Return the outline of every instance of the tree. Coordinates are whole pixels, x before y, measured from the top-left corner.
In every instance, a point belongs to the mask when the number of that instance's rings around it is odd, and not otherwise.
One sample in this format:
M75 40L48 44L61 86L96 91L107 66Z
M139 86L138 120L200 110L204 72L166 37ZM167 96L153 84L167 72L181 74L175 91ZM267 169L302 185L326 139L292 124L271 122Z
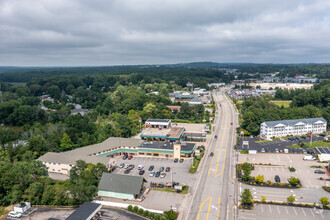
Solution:
M32 136L29 141L28 145L28 149L37 154L35 155L39 155L47 150L46 141L42 136L38 135L36 136Z
M252 195L251 190L246 188L242 193L240 197L241 197L242 203L244 205L251 205L253 203L252 199L253 199Z
M128 211L132 211L133 210L133 206L131 205L130 204L127 208Z
M248 181L253 177L250 176L252 169L252 165L249 163L245 162L242 166L242 169L243 173L242 178L243 180Z
M149 117L153 117L154 114L157 108L155 104L151 103L148 103L143 109L143 111L147 113L149 116Z
M61 146L60 150L62 151L69 150L72 146L72 142L69 136L65 133L63 135L63 139L62 137L61 142L60 146Z
M259 184L263 183L264 180L264 176L263 175L259 175L255 177L256 182Z
M287 197L287 202L291 204L294 202L295 202L295 196L291 195Z
M261 199L262 202L266 202L266 197L264 196L262 196Z
M319 199L319 200L323 206L324 207L328 205L329 204L330 204L327 197L323 197Z
M290 184L294 186L298 185L299 183L299 179L292 176L291 176L288 181L289 181Z

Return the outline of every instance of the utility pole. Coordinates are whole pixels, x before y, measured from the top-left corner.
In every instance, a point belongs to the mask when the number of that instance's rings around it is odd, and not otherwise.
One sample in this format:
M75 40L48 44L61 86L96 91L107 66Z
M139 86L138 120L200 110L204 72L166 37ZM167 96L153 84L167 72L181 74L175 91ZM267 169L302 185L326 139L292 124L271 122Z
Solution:
M141 128L141 124L142 120L143 119L139 118L140 128L140 133L142 129Z
M173 191L173 167L171 167L171 187Z

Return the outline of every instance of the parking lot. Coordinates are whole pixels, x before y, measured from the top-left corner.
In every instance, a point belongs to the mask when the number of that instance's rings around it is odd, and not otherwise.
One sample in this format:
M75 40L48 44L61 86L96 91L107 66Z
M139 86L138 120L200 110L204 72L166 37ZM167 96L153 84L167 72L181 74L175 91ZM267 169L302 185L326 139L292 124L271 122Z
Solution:
M264 175L265 181L269 180L273 182L275 175L279 175L282 183L287 183L287 179L293 176L299 178L302 184L302 188L314 188L318 189L324 185L324 181L320 180L320 177L327 178L327 174L317 174L313 172L316 170L324 170L321 168L311 168L311 166L325 166L325 163L320 163L316 161L309 161L303 160L304 155L298 154L256 154L252 155L246 154L239 154L239 163L247 162L257 164L261 163L264 164L272 164L270 165L255 165L255 170L252 171L251 175L254 176L260 175ZM294 168L297 170L294 172L290 172L288 168L289 166Z
M294 140L292 141L287 139L283 139L279 141L274 141L259 143L255 143L255 141L259 141L262 139L258 138L253 137L255 138L241 138L240 140L240 144L239 149L244 150L256 150L260 153L263 147L265 151L265 152L274 153L276 149L281 150L288 149L287 146L298 144L300 140L304 143L308 143L310 142L310 138L303 139L301 138L298 140ZM304 149L300 148L289 148L289 152L292 153L302 153ZM320 141L324 139L323 137L314 135L312 139L313 143L315 141ZM243 146L243 141L248 141L250 145L246 146ZM307 150L310 154L312 151L311 149L307 149Z
M171 173L173 177L173 181L178 182L182 185L187 185L192 186L192 185L196 179L196 175L193 175L188 172L192 162L192 159L186 159L181 163L177 162L176 164L172 159L152 158L133 157L131 160L124 160L121 158L117 158L117 163L118 167L121 163L130 164L134 164L135 166L133 170L131 170L129 174L124 174L125 168L116 168L114 173L118 174L131 175L139 175L138 165L143 165L145 172L143 176L148 182L165 183L171 181ZM166 173L166 176L163 178L152 176L154 177L149 177L150 171L147 170L152 164L154 167L153 171L158 172L160 167L164 167L166 170L166 167L170 167L170 172L163 171L162 173Z
M294 207L274 205L264 204L255 204L253 210L247 210L239 209L239 219L244 220L269 220L278 219L293 220L298 219L302 220L319 219L330 219L330 210L323 210L308 208Z

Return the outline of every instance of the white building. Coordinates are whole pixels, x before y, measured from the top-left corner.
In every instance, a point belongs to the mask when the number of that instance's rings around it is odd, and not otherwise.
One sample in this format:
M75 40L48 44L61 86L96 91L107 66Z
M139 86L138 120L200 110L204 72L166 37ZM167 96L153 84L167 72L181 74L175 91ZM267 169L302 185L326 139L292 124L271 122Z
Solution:
M323 162L326 161L330 161L330 149L326 147L317 147L313 149L314 153L317 157L319 161Z
M145 123L145 127L148 128L167 128L167 129L171 127L171 120L165 119L148 119Z
M268 121L261 123L260 128L260 137L262 138L269 139L273 137L281 137L291 135L301 135L311 133L321 133L326 131L327 123L327 121L323 118L311 118L307 119L296 119L292 120L272 121Z

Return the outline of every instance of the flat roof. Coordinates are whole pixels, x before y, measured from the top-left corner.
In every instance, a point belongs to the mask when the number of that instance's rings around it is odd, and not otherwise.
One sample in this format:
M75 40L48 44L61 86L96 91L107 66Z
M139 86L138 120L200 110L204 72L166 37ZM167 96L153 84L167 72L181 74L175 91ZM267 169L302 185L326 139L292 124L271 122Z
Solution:
M172 128L168 134L167 135L168 138L171 139L181 139L179 138L183 135L182 134L185 130L185 128L183 127L172 127Z
M139 194L143 183L145 181L143 176L125 175L119 174L103 173L99 184L98 187L99 190L106 191L116 192L130 194Z
M141 148L151 149L168 150L173 150L173 144L176 144L172 142L144 142L138 147ZM177 144L181 144L181 151L184 151L189 152L194 150L196 144L192 143L191 143L182 142Z
M330 148L324 147L318 147L314 148L316 152L316 153L321 154L330 154Z
M168 119L149 119L145 122L148 123L146 122L153 123L168 123L172 121Z
M70 215L66 220L88 220L90 219L101 209L102 205L97 203L88 202L84 202L81 206Z

